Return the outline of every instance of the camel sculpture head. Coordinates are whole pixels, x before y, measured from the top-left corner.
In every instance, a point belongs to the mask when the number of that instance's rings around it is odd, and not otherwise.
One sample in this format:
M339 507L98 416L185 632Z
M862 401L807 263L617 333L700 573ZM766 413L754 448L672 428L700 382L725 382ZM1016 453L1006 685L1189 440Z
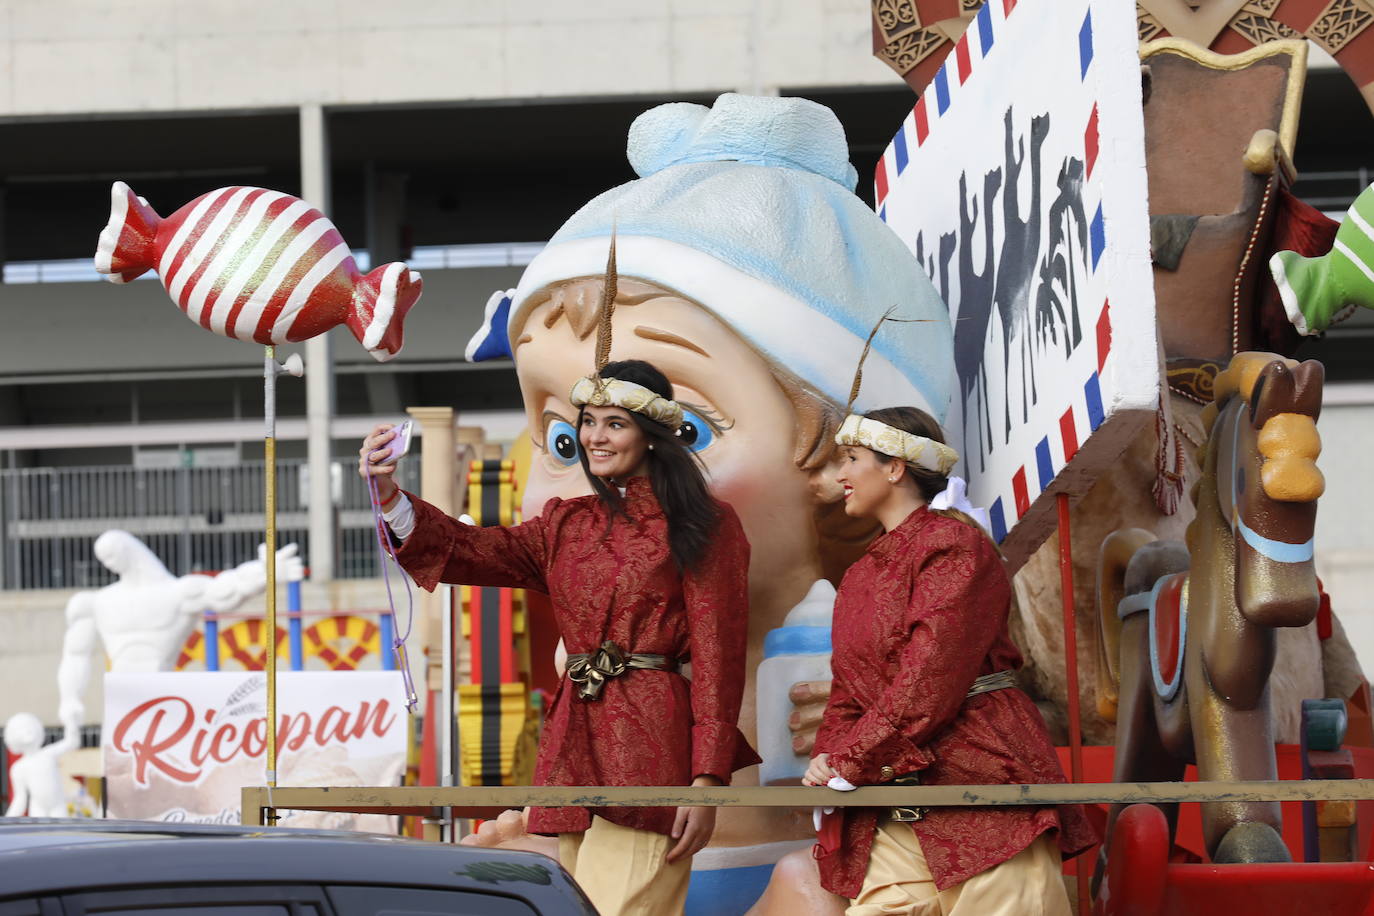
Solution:
M1324 478L1315 463L1322 447L1316 424L1320 411L1324 370L1315 360L1299 363L1267 353L1239 353L1217 378L1215 399L1203 415L1209 434L1205 464L1215 479L1215 507L1234 534L1236 606L1250 623L1266 626L1304 626L1312 620L1318 610L1319 596L1313 562L1313 537L1318 499L1324 490ZM1211 500L1200 493L1199 510ZM1195 540L1190 528L1189 544Z

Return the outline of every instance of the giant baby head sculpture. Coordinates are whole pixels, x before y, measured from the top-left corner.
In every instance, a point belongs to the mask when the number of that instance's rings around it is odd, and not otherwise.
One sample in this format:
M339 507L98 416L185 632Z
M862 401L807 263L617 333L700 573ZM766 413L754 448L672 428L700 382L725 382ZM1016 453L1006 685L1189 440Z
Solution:
M842 126L830 110L804 99L760 98L722 95L712 107L669 103L642 114L629 129L628 157L640 179L606 191L574 214L529 265L516 290L489 303L490 326L473 338L467 356L513 355L534 445L523 508L527 518L538 514L548 499L590 493L579 459L570 388L592 369L608 250L614 234L618 278L610 359L645 359L666 373L686 414L683 432L709 472L713 492L738 511L751 545L748 679L740 726L752 739L755 729L753 680L765 637L823 576L836 579L872 533L844 516L840 490L825 471L865 337L891 306L911 322L886 324L866 363L858 410L895 404L916 404L943 419L952 388L952 337L947 310L907 248L857 196ZM723 858L696 857L698 869L772 862L779 853L757 845L811 836L810 820L783 809L722 810L712 843ZM762 887L732 891L753 901Z
M832 439L865 337L877 318L892 306L913 322L887 325L867 362L859 408L913 403L942 418L950 396L951 335L946 308L905 246L857 196L843 129L831 111L807 100L724 95L710 108L685 102L659 106L639 116L630 129L627 157L640 178L605 192L574 214L528 267L488 338L510 343L536 448L523 508L529 518L550 498L590 492L577 459L576 410L567 402L571 385L591 368L607 250L614 232L619 279L612 359L645 358L666 372L689 415L687 434L709 470L714 491L738 510L753 546L751 587L757 636L778 623L820 574L840 571L828 558L827 520L844 514L824 511L838 496L816 473L832 454Z

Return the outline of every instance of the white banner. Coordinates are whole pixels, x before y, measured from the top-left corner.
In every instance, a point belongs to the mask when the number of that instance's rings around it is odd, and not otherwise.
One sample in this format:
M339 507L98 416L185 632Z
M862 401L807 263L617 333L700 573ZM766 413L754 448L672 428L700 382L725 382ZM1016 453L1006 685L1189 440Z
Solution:
M109 817L182 822L239 823L241 787L265 784L266 682L264 672L167 672L106 675L102 748ZM283 672L278 674L278 786L398 786L405 768L408 721L400 672ZM393 831L393 818L322 812L283 812L282 825Z
M875 187L879 213L915 253L952 311L958 383L947 426L974 504L989 508L995 536L1015 566L1039 545L1054 525L1052 492L1081 493L1142 427L1159 404L1159 375L1149 233L1141 88L1134 4L1113 0L988 0L897 133L877 167Z

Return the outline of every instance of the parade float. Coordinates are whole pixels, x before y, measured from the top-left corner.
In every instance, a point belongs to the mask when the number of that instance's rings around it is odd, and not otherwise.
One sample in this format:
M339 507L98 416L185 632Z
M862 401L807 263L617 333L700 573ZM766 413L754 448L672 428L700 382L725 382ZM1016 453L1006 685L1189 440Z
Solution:
M1025 688L1067 724L1066 769L1080 785L1021 791L864 788L838 804L1102 803L1111 832L1091 891L1092 854L1066 864L1085 906L1107 913L1201 912L1221 897L1260 912L1288 912L1296 901L1339 912L1367 912L1374 896L1370 857L1371 743L1368 690L1312 573L1311 533L1319 495L1321 367L1287 360L1300 336L1371 300L1368 218L1356 206L1342 229L1346 261L1294 261L1340 251L1336 227L1290 193L1305 52L1293 29L1321 40L1367 92L1371 13L1357 2L1328 4L1300 28L1284 19L1298 3L1225 3L1229 17L1179 4L875 2L875 47L920 93L874 173L876 213L860 204L842 132L830 112L799 100L724 96L711 107L677 104L646 111L629 131L629 159L640 179L606 192L570 218L514 289L493 296L468 358L514 357L530 424L529 454L456 467L444 446L426 452L447 510L465 480L477 524L510 524L583 487L565 393L585 368L601 297L600 264L613 231L620 250L616 340L665 367L688 409L691 440L752 541L750 673L777 658L823 660L828 644L823 595L873 533L846 520L825 469L848 378L872 320L893 304L912 322L881 338L866 370L869 405L920 403L941 418L965 457L962 471L1017 577ZM553 650L539 595L456 587L440 596L442 631L429 659L419 786L324 792L310 774L277 779L276 638L266 638L265 786L244 790L244 821L268 822L281 810L347 810L425 815L455 838L458 818L529 803L726 804L713 846L698 856L689 913L841 912L814 887L808 811L817 793L794 787L827 689L823 663L783 700L777 677L750 676L758 712L741 723L767 755L767 784L717 791L526 788L538 721L540 676ZM181 309L210 330L269 345L345 323L369 350L394 356L412 280L393 264L360 278L319 243L317 266L292 273L287 306L244 314L215 278L235 265L194 266L259 238L248 219L295 206L249 188L211 193L161 224L145 203L116 187L115 209L127 217L100 255L116 277L156 266ZM476 842L537 843L509 813L475 833ZM309 328L294 318L316 295L304 274L334 298ZM177 278L177 245L200 251ZM277 634L273 597L262 634Z
M1123 13L1094 4L1060 24L1058 62L1071 70L1051 91L1017 92L1050 68L1025 66L1056 40L1051 35L996 60L1027 4L965 4L956 19L940 3L874 4L874 47L921 95L878 166L875 184L878 201L911 185L912 198L897 197L896 219L917 232L912 244L957 316L972 306L973 329L956 320L956 337L970 330L978 349L990 323L1000 327L1002 365L1024 373L1003 383L1021 400L988 405L986 377L959 370L965 435L1004 451L1016 448L1017 419L1041 417L1021 452L985 492L994 505L1011 490L1022 525L1034 516L1036 487L1087 492L1059 517L1059 537L1030 556L1017 579L1036 694L1064 708L1096 745L1115 739L1115 764L1091 747L1079 771L1089 780L1181 779L1189 762L1203 780L1369 776L1369 689L1338 633L1312 568L1312 522L1323 483L1316 468L1322 368L1251 350L1293 354L1301 335L1367 301L1370 258L1358 200L1341 228L1291 194L1306 52L1304 31L1339 61L1368 95L1368 56L1354 53L1374 15L1357 4L1283 4L1138 4L1139 77L1124 68L1097 82L1092 71L1125 60L1101 50L1097 36ZM1102 853L1093 900L1105 912L1201 912L1223 891L1266 912L1286 912L1300 900L1314 911L1364 911L1369 889L1317 899L1313 885L1363 881L1360 867L1326 873L1248 865L1211 885L1195 871L1145 867L1144 851L1178 862L1368 861L1352 803L1284 807L1285 849L1278 840L1279 804L1239 801L1170 811L1167 828L1144 842L1140 818L1114 833ZM1110 374L1117 347L1134 342L1111 326L1128 298L1151 293L1149 329L1159 346L1159 398L1153 418L1088 482L1061 471L1082 421L1068 410L1055 421L1055 388L1037 390L1035 345L1070 356L1081 342L1096 342L1099 370ZM1122 228L1147 233L1152 282L1095 290L1102 258ZM1005 114L1003 156L966 151L970 127L955 135L963 156L938 148L946 121L963 107ZM1067 670L1035 660L1052 601L1068 594L1077 619L1062 637ZM1027 207L1049 207L1038 265L1021 265ZM958 215L937 183L924 181L944 161L957 163ZM1001 294L1006 273L1037 275L1010 304ZM1254 396L1284 407L1250 407L1249 423L1217 426L1219 416L1234 416ZM1149 189L1112 204L1112 184L1140 176ZM981 257L969 258L966 242L980 214L985 224ZM1055 156L1055 127L1067 119L1066 153ZM1143 547L1140 569L1128 564L1126 547ZM1087 637L1088 652L1075 654L1073 629ZM1302 293L1284 289L1290 274L1302 277ZM989 162L980 183L968 160ZM981 468L965 468L976 491ZM1074 245L1091 257L1075 264ZM1148 205L1148 222L1130 210ZM990 63L997 76L978 83Z

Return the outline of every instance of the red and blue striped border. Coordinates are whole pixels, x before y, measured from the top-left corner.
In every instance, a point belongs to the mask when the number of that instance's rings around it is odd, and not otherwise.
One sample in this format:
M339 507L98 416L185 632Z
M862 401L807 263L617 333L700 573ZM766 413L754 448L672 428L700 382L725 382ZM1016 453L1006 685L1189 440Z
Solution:
M1034 472L1041 492L1045 491L1078 451L1085 436L1081 436L1075 416L1075 407L1080 408L1088 426L1087 434L1095 432L1105 420L1100 378L1111 350L1112 338L1110 303L1105 300L1095 327L1096 358L1095 367L1082 386L1082 396L1067 408L1059 418L1057 430L1041 437L1035 448ZM1088 183L1092 179L1099 152L1098 107L1095 101L1085 119L1083 142L1085 174L1085 193L1096 186ZM1091 270L1096 273L1106 246L1105 217L1100 199L1090 219L1089 240ZM1027 465L1023 464L1012 476L1011 489L1016 522L1029 511L1032 500L1029 490ZM1087 80L1094 54L1091 6L1080 28L1078 36L1080 79ZM1007 508L999 496L988 509L995 539L1001 543L1009 531ZM1057 437L1063 463L1057 462L1051 444L1051 436Z
M883 204L891 186L908 165L909 151L924 145L941 118L950 108L954 92L970 78L978 61L987 57L995 43L994 4L991 0L984 5L956 43L952 54L948 56L896 134L875 168L875 201L880 218L887 219ZM997 18L1004 21L1016 4L1016 0L1004 0L996 7L1002 12Z
M988 0L980 10L902 124L875 168L874 184L878 215L886 221L886 197L912 160L912 154L940 130L942 120L960 91L996 44L999 32L1016 5L1016 0ZM1096 325L1096 361L1080 392L1060 415L1056 430L1041 437L1035 447L1033 460L1022 464L1010 478L1010 506L999 496L989 508L994 538L1003 542L1011 526L1031 509L1031 474L1042 493L1077 453L1084 439L1099 428L1105 419L1100 377L1111 349L1110 305L1105 301ZM1082 144L1086 197L1097 188L1098 204L1085 200L1089 217L1089 264L1095 276L1106 248L1106 224L1100 197L1100 180L1093 183L1100 150L1098 105L1094 101L1083 122ZM1090 6L1078 31L1078 61L1081 80L1086 81L1092 70L1094 54L1092 15Z

